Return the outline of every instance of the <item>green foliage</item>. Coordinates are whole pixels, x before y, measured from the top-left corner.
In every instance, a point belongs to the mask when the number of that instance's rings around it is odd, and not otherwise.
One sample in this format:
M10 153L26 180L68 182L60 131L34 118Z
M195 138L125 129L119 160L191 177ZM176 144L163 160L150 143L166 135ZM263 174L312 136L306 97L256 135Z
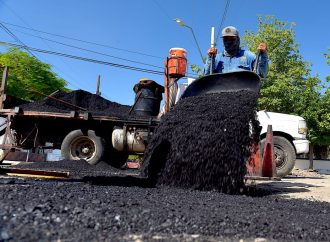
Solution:
M272 16L259 16L258 21L259 21L257 33L247 31L243 38L250 50L256 51L257 47L260 42L265 42L268 47L268 55L270 60L269 73L266 79L262 81L261 95L259 99L259 109L264 109L270 111L299 115L305 118L310 130L309 137L313 144L317 144L326 145L330 144L330 116L329 90L323 97L320 93L321 88L327 88L321 82L317 76L311 76L310 71L311 64L304 61L298 49L298 45L295 41L294 27L295 23L288 23L280 21ZM327 55L328 63L330 62L329 55Z
M302 92L306 85L306 77L310 74L309 64L303 61L298 49L298 45L294 41L294 33L293 31L294 23L289 24L282 22L271 16L267 16L265 17L259 17L259 25L257 33L247 31L243 38L250 50L256 52L258 44L261 42L265 42L268 47L268 54L270 61L268 78L263 82L259 104L259 108L271 111L290 113L295 113L296 107L295 93Z
M198 78L202 77L203 73L203 67L199 66L195 64L190 64L190 67L192 71L193 72L197 74Z
M259 99L258 108L263 110L298 115L304 117L308 125L309 131L309 138L312 143L318 145L330 145L330 88L328 84L323 84L317 76L311 76L310 68L311 64L303 60L298 48L299 46L295 41L295 35L294 31L295 23L287 23L279 20L272 16L258 16L258 29L256 33L250 31L246 31L242 39L250 51L257 52L258 45L262 42L266 43L268 47L269 67L268 77L262 80L261 94ZM200 76L202 72L202 68L192 64L190 68ZM328 63L330 66L330 54L324 54ZM328 76L326 81L330 81L330 76ZM326 90L323 96L321 90Z
M38 100L44 98L44 97L30 91L32 89L34 89L45 94L49 94L57 90L61 90L66 91L65 84L66 86L66 81L59 77L53 72L51 70L51 66L47 64L40 61L34 57L31 57L28 53L21 51L17 49L10 49L4 53L0 53L0 67L2 72L4 66L9 66L9 71L7 89L7 94L27 100Z
M330 143L330 112L329 108L330 106L330 102L329 93L323 98L322 99L320 104L320 108L317 113L318 123L317 121L317 126L313 129L311 131L310 139L312 143L319 145L329 145Z
M327 64L330 65L330 54L326 53L324 55L326 59ZM330 81L330 76L328 76L326 77L327 81ZM330 51L330 47L328 50Z

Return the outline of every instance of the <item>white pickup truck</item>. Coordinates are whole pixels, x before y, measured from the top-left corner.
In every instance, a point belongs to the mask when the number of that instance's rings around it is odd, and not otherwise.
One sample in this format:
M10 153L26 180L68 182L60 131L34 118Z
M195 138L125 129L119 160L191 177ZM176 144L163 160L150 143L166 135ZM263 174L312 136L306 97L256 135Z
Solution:
M309 152L309 142L306 138L307 132L307 127L306 122L303 118L299 116L280 113L271 112L263 111L259 111L257 114L258 119L262 128L260 136L261 143L261 149L262 151L265 140L268 125L272 125L273 134L274 150L277 170L277 174L279 177L283 177L287 175L291 172L295 165L296 155L301 154L305 154ZM189 84L195 80L188 78L188 83L183 83L178 85L178 89L176 97L176 103L180 98L180 97Z

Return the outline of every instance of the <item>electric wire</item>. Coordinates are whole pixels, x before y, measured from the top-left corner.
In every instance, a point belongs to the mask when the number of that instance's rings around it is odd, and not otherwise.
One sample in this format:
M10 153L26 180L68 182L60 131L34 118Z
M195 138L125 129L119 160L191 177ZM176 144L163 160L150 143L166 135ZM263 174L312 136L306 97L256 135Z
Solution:
M18 48L27 48L32 51L48 54L55 55L68 58L94 63L110 66L116 67L119 68L126 69L134 71L138 71L157 75L164 75L164 71L160 71L148 69L132 66L125 65L116 63L99 60L84 57L66 54L58 52L40 49L37 48L20 45L7 42L0 41L0 45L3 45ZM196 78L195 76L187 76L185 77Z
M171 17L167 11L166 12L165 8L163 8L157 0L153 0L153 1L165 16L172 22L174 18L175 17ZM191 66L189 66L193 63L188 62L187 65L188 66L187 69L189 69L190 68L191 70ZM192 74L194 73L188 73L187 71L187 74L192 75L196 74L197 73ZM193 35L193 37L196 38L192 29L191 28ZM197 40L195 38L195 40L197 44ZM204 60L203 61L204 63Z
M54 34L49 32L38 30L30 27L26 27L19 25L0 20L0 24L1 23L19 28L20 28L48 35L60 37L66 39L72 40L80 42L94 45L116 50L123 51L135 54L152 57L154 58L163 59L163 57L148 54L140 52L124 49L111 46L98 43L89 41L82 40L58 34ZM173 17L172 19L170 16L160 4L155 0L154 1L155 3L164 14L172 21ZM144 63L140 63L140 64L147 65L158 68L163 68L161 67L152 65ZM24 34L28 34L21 32L16 29L14 30ZM55 40L51 40L47 39L48 42L49 41L56 42ZM44 38L39 36L37 38L43 39L47 40ZM98 54L106 55L107 54L99 53ZM189 75L193 75L192 73L188 73ZM88 50L85 51L89 51L93 52L94 51ZM112 57L115 58L121 58L119 57ZM128 61L133 62L132 60L128 60ZM80 48L75 46L74 48ZM29 35L33 36L32 34ZM64 45L66 44L61 43ZM140 62L135 62L137 63L139 63Z
M134 63L148 66L153 67L160 69L163 69L164 67L154 65L141 62L135 61L128 59L110 55L84 48L67 44L46 38L39 36L34 35L23 31L15 30L16 31L20 33L35 37L44 40L59 44L65 46L77 49L82 50L93 53L118 59ZM188 73L186 74L193 75L193 73L192 73ZM187 64L190 65L189 61ZM71 84L70 82L69 84Z
M171 17L168 13L157 1L158 0L153 0L153 1L161 11L163 13L165 13L163 14L167 16L166 17L170 19L172 22L173 18L174 17Z
M162 57L146 54L139 52L122 49L106 45L96 43L77 39L60 35L38 30L31 28L24 27L19 25L8 23L9 22L0 21L0 23L1 23L16 27L46 34L64 38L73 40L81 42L109 48L119 50L126 51L131 53L143 55L151 57L160 58L164 59ZM158 68L164 68L162 67L153 65L135 61L129 60L122 58L109 55L103 53L97 52L79 47L66 44L53 40L48 39L43 37L37 36L20 31L16 30L14 31L17 31L21 33L33 36L42 39L60 44L87 51L96 53L101 55L105 55L111 57L124 60L141 64ZM186 74L193 75L195 74L189 73ZM191 77L194 78L196 77Z
M28 51L33 57L38 58L27 48L25 48L26 45L13 33L4 25L1 23L0 22L0 27L9 35L13 38L19 43L21 43L21 44L26 51Z
M34 49L33 48L29 48L21 41L5 26L0 21L0 27L3 27L4 30L14 38L15 38L16 41L22 44L21 46L14 46L12 47L17 47L22 48L22 47L26 50L33 56L36 58L35 56L30 50ZM89 50L85 49L70 45L65 44L57 41L53 41L49 39L38 36L32 35L32 36L45 40L55 42L59 44L60 44L74 48L75 48L87 51L92 52L99 54L104 55L115 58L117 58L114 56L107 55L102 53ZM137 62L122 58L117 57L118 59L124 60L137 63L147 65L152 66L154 65L144 64L146 63ZM77 87L80 88L80 87L68 81L66 81L67 83ZM53 54L58 56L62 56L64 55L57 54ZM156 66L153 67L161 68L162 70L162 67ZM41 52L36 49L33 51ZM26 33L22 32L24 33L22 34L28 34ZM153 72L149 72L147 73L151 73ZM22 31L17 31L20 32ZM47 52L42 52L45 53ZM55 65L54 67L56 68ZM55 51L54 53L56 53ZM68 57L67 55L66 57Z
M5 2L5 0L0 0L1 5L2 4L10 11L19 19L20 19L21 22L27 25L30 25L21 17L10 7Z
M122 60L133 63L144 65L157 68L163 69L163 67L158 66L145 63L128 59L115 56L88 49L72 45L61 42L38 36L21 31L15 30L18 32L41 39L47 41L51 42L65 46L81 50L92 53L109 57L117 59Z
M231 0L227 0L226 3L223 14L221 20L218 30L218 32L215 43L217 44L218 42L218 40L220 36L221 31L223 27L224 22L226 18L230 3Z
M27 22L21 17L11 8L3 1L0 1L0 3L1 3L10 11L23 23L29 27L31 28ZM53 64L53 68L56 69L61 72L68 76L71 79L76 79L71 77L73 76L66 74L68 73L66 73L61 69L54 65ZM79 86L73 83L68 81L67 79L66 82L67 83L71 85L77 87L75 88L80 88ZM51 45L50 47L47 43L45 44L49 47L48 48L52 49ZM66 62L65 64L63 60L62 60L61 60L64 64L68 65ZM7 29L9 28L6 25Z
M58 52L40 49L35 48L11 43L5 42L0 41L0 44L9 46L17 48L27 48L32 51L60 56L78 60L86 61L88 62L106 65L121 68L138 71L145 72L153 74L163 75L163 72L154 70L141 68L137 67L124 65L110 62L93 59L84 57L71 55Z
M44 34L50 35L63 38L80 42L88 44L90 44L103 47L127 52L140 55L151 57L155 58L162 59L162 57L157 56L140 52L130 50L121 48L119 48L107 45L94 42L88 41L83 40L62 35L50 33L45 31L38 30L33 28L29 28L14 24L3 21L0 20L0 23L25 29L37 32Z

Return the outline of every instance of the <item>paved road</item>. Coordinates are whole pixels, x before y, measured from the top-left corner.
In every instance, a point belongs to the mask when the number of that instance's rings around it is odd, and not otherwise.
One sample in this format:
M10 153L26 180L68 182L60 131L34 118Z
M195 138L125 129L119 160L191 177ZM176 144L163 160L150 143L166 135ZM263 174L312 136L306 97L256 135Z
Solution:
M281 181L263 182L257 182L259 187L267 190L278 191L283 197L288 198L297 198L306 199L312 201L322 201L330 203L330 175L316 173L311 171L301 170L297 169L293 171L293 175L281 179Z

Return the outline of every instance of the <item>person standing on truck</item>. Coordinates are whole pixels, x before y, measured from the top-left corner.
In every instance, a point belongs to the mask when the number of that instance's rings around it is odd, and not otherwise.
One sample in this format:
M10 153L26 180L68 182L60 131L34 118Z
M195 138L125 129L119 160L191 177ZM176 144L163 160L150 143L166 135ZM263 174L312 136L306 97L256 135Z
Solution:
M254 66L257 59L256 55L250 51L246 50L240 48L240 39L238 30L232 26L227 26L222 31L222 35L224 50L222 53L217 53L217 49L213 47L208 50L208 55L209 57L204 67L203 75L210 75L211 61L213 61L212 69L212 73L220 73L233 72L237 71L244 70L254 71ZM267 47L265 43L260 43L258 47L260 54L259 64L256 68L256 72L261 78L265 78L268 73L268 66Z

